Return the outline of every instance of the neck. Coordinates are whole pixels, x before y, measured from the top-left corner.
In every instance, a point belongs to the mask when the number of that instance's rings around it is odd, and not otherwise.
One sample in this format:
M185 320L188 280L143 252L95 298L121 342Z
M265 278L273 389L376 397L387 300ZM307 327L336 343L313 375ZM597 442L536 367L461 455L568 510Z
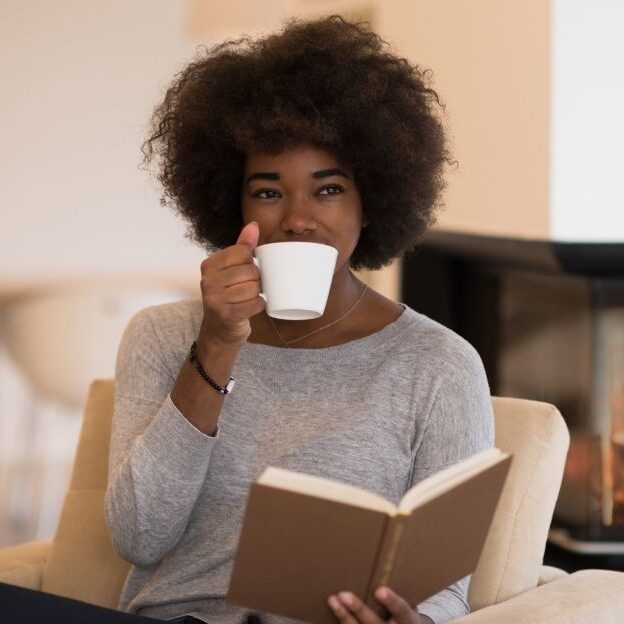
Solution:
M262 316L263 334L279 346L284 346L291 341L295 341L293 347L299 346L304 347L309 345L311 341L316 343L329 340L331 344L331 336L342 329L351 322L351 325L362 299L365 286L348 270L334 276L323 316L307 321L291 321L279 319L270 319L265 312ZM308 338L302 339L300 343L297 339L316 331Z

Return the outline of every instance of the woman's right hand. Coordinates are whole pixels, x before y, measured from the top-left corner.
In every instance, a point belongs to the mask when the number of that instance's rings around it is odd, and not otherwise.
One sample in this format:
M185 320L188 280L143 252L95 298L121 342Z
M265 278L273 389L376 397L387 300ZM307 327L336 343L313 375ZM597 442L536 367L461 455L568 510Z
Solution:
M260 296L260 273L258 268L253 262L253 253L259 241L259 226L254 221L243 227L236 243L209 256L201 264L201 287L204 315L198 339L198 349L210 345L237 347L242 345L251 334L250 318L265 309L265 302Z

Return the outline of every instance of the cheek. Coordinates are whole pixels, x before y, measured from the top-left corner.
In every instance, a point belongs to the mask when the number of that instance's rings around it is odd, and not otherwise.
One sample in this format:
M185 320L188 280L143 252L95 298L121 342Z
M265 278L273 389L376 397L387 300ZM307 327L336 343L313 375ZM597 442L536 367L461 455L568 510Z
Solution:
M243 200L241 203L241 211L243 223L246 224L254 220L256 220L253 215L253 212L248 204Z
M361 233L362 223L360 216L355 216L346 223L343 223L340 229L340 243L338 263L344 263L349 259L358 244Z
M251 204L246 204L244 201L242 204L242 218L244 223L246 224L252 221L254 221L261 225L267 221L267 217L268 215L267 211L263 211L259 210Z
M254 221L258 224L260 232L259 246L268 242L272 234L279 226L279 218L276 212L264 209L259 209L252 206L246 206L243 201L242 210L242 219L244 225Z

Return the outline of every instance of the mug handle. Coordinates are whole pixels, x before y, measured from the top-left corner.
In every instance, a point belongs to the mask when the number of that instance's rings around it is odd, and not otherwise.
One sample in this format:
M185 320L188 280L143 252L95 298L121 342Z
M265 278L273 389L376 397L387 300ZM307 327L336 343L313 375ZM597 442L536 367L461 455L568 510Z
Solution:
M258 259L254 256L252 256L252 260L255 265L259 268L260 268L260 264ZM265 303L267 302L267 298L265 294L262 292L258 294L260 295L259 296L264 299Z

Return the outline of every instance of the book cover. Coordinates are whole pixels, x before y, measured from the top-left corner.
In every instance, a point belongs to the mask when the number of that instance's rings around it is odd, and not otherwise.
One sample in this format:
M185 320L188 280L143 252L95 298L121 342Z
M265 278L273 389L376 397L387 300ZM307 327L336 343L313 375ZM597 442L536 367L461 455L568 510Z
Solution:
M296 491L294 486L280 487L273 484L256 482L251 487L234 567L227 596L229 602L261 612L271 613L318 624L335 624L335 617L325 602L328 596L342 590L350 590L361 597L380 614L385 612L373 597L374 588L385 583L415 605L473 571L477 564L511 461L509 456L502 454L494 461L466 478L457 477L458 467L446 481L435 475L429 479L439 487L424 493L422 504L415 502L409 510L392 507L387 503L376 510L374 501L360 504L352 497L344 502L335 491L326 498L322 494ZM427 480L414 487L424 491ZM330 492L332 482L322 479Z

